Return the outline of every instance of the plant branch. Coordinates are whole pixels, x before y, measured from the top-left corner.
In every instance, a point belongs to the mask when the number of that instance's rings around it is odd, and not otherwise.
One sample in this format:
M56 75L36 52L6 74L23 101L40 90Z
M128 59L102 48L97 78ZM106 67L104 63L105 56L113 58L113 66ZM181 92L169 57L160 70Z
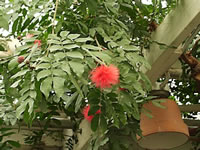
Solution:
M54 15L52 23L52 34L54 34L55 30L55 22L57 13L58 5L59 0L56 0L55 9ZM49 49L51 45L50 43L47 48L47 52L46 55L47 57L49 53Z

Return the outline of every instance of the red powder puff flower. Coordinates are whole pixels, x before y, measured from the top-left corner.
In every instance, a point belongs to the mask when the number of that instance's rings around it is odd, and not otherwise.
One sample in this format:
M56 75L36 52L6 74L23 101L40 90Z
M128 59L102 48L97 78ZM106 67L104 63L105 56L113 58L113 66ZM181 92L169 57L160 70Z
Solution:
M41 40L36 40L35 39L34 44L37 44L38 42L38 47L42 46L41 45Z
M119 81L119 69L113 65L108 66L102 65L92 70L91 75L91 77L90 77L93 83L95 83L96 87L100 87L101 89L106 88L110 88L112 84L113 85L117 84Z
M90 109L90 105L86 106L85 106L82 113L83 113L85 119L89 121L90 122L91 122L94 116L95 115L92 115L88 116L89 111ZM101 112L100 108L99 110L96 110L98 111L94 114L100 114Z

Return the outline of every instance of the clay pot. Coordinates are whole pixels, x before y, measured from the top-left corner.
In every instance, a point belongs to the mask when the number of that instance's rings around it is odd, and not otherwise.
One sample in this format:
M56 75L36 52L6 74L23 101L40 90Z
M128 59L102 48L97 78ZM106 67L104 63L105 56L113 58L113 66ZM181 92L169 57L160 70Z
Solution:
M177 104L172 100L165 98L160 98L162 99L157 99L153 101L161 100L165 100L164 102L160 103L161 105L165 106L165 108L161 108L152 104L152 101L149 102L143 105L144 108L152 112L149 113L154 117L151 118L146 115L147 114L141 113L140 129L141 128L143 136L145 136L143 138L139 137L138 139L138 143L141 147L151 149L170 149L181 145L187 142L189 135L188 128L181 118L181 114Z

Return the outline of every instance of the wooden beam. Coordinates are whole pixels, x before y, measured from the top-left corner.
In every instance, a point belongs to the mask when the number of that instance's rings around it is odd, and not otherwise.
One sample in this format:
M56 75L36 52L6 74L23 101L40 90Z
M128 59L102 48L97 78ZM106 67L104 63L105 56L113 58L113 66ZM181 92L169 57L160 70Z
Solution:
M4 126L7 127L14 129L29 130L41 130L45 125L46 121L42 121L38 122L35 121L33 122L31 127L28 127L26 123L25 122L21 122L17 125L11 126ZM59 120L61 124L59 125L52 121L49 123L48 130L51 130L60 131L64 129L72 129L73 127L73 123L69 120L67 120L64 118L61 119L60 117L60 120Z
M61 150L62 148L62 146L45 146L47 145L42 146L34 147L31 145L21 145L21 147L19 148L15 148L12 150Z
M191 33L200 23L200 1L198 0L182 0L178 2L177 6L174 10L170 12L164 20L158 27L154 33L152 33L152 37L151 40L154 41L150 46L150 50L146 55L147 59L152 66L151 70L146 71L146 74L149 78L152 83L155 83L159 77L161 77L179 57L182 53L182 48L181 44ZM161 43L167 45L167 48L163 49L161 49L160 45L156 43ZM177 49L171 47L178 47Z
M91 140L92 131L90 127L90 124L92 123L90 123L86 120L85 119L81 122L80 127L82 130L82 134L79 134L78 137L79 140L77 144L75 145L74 150L86 150L88 146L89 142L90 138Z
M200 104L195 104L191 105L179 105L180 110L183 112L200 112Z

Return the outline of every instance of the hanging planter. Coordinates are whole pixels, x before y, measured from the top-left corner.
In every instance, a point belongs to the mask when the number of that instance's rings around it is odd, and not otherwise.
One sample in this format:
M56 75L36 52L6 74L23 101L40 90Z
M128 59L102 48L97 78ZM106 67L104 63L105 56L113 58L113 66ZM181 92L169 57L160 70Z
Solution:
M151 149L170 149L181 145L187 142L189 135L188 128L181 118L181 114L177 104L176 103L176 102L170 99L166 98L170 94L166 91L154 91L154 92L153 96L158 96L160 97L143 105L144 110L151 111L149 112L152 116L152 118L147 116L145 113L141 113L141 116L140 127L142 131L142 135L145 137L139 137L138 139L138 143L141 147ZM157 104L165 108L162 108L155 105Z

